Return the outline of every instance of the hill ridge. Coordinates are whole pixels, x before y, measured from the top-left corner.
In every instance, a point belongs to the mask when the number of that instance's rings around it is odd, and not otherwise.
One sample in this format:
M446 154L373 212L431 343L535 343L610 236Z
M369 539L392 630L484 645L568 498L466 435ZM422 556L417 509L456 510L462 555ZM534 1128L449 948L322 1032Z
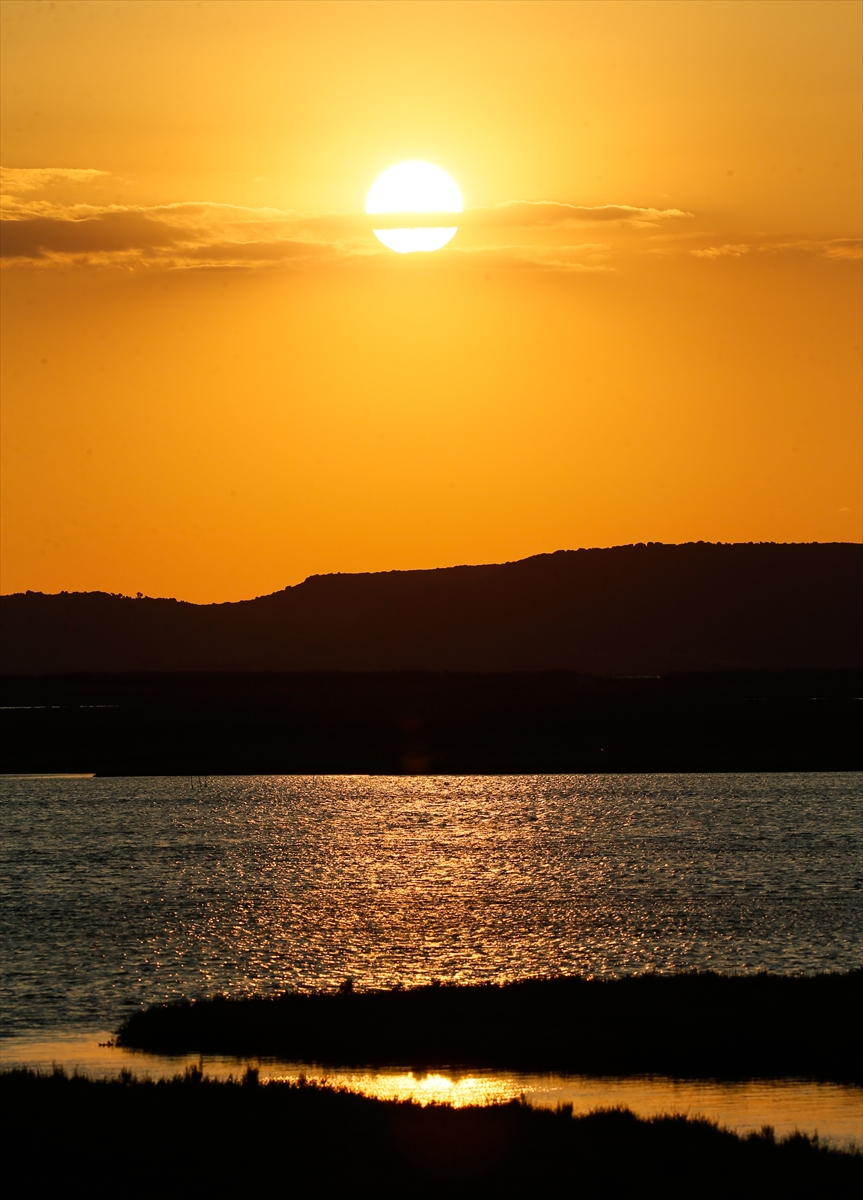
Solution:
M201 604L165 597L129 597L105 592L17 593L0 597L2 674L150 671L420 670L473 671L577 670L590 674L658 674L681 670L834 669L863 666L863 545L856 543L692 543L652 543L548 552L509 562L383 572L317 574L285 589L246 600Z

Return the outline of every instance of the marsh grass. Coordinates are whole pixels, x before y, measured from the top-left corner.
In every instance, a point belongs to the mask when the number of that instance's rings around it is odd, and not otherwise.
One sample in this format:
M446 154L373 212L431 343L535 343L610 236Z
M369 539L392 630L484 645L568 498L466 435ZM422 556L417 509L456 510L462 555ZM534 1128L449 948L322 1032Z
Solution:
M95 1082L57 1070L45 1076L21 1070L0 1074L4 1135L4 1180L21 1194L48 1194L71 1189L97 1195L216 1195L265 1190L326 1194L343 1189L410 1194L522 1196L546 1190L611 1195L852 1195L863 1185L863 1156L833 1150L802 1134L777 1141L771 1128L741 1138L708 1121L675 1115L642 1119L619 1107L574 1117L568 1105L554 1111L533 1109L519 1101L481 1108L420 1107L409 1102L381 1101L309 1083L260 1083L248 1073L241 1081L214 1082L193 1068L169 1081L140 1081L127 1072L114 1081Z

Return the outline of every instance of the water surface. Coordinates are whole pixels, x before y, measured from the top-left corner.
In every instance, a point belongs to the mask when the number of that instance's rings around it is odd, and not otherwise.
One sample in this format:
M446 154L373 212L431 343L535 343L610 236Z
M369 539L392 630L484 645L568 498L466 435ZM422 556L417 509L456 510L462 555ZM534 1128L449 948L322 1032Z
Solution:
M113 1029L132 1007L176 997L336 986L350 976L363 989L444 980L471 982L556 973L614 976L643 970L806 973L860 966L863 944L860 773L486 777L5 778L0 855L0 932L2 936L2 1032L7 1035Z

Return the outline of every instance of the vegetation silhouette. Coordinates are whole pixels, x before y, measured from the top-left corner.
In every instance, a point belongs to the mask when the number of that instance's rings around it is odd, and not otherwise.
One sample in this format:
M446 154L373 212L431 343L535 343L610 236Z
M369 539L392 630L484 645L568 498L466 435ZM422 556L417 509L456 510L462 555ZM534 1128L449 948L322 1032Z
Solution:
M112 1082L15 1070L0 1075L5 1144L4 1181L21 1194L48 1193L78 1187L93 1195L219 1195L276 1189L330 1194L345 1189L417 1195L524 1196L551 1189L609 1195L717 1196L738 1195L836 1196L857 1194L863 1181L863 1156L827 1148L801 1134L777 1142L770 1129L742 1138L705 1121L670 1116L641 1120L626 1110L608 1110L574 1118L570 1109L536 1110L518 1102L497 1106L458 1109L379 1100L305 1084L208 1081L197 1070L168 1082L138 1082L131 1075Z
M608 981L573 977L538 979L502 985L438 986L371 992L342 987L338 992L290 993L271 998L211 999L154 1006L131 1015L117 1033L119 1045L166 1054L206 1053L245 1056L271 1056L291 1061L340 1065L472 1068L480 1067L611 1075L656 1074L696 1078L800 1077L863 1084L859 1015L863 1008L863 971L807 977L699 973L670 976L650 974Z

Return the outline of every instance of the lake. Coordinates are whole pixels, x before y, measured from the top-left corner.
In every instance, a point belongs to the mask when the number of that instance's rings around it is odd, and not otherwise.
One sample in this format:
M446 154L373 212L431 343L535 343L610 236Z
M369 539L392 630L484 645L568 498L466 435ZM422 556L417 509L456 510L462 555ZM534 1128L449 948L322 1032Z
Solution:
M2 1028L5 1064L27 1045L95 1044L97 1031L114 1029L133 1007L178 997L336 987L349 977L358 989L448 981L501 981L551 973L613 976L650 970L803 973L859 967L863 942L861 773L584 776L127 778L7 777L2 781L0 892L2 903Z

